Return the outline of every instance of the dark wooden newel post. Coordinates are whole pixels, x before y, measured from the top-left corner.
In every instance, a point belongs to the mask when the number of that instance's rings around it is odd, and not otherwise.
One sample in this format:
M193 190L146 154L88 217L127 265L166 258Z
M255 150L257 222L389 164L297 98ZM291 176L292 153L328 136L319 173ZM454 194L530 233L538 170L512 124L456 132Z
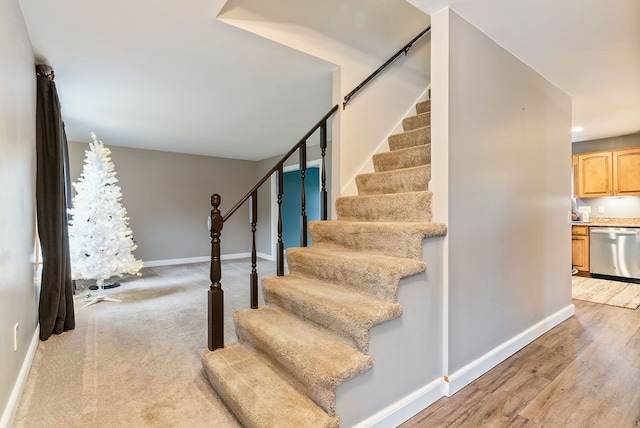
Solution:
M213 208L210 215L211 223L211 227L210 231L212 248L211 249L211 266L210 275L211 285L208 294L208 348L212 351L219 348L223 348L224 344L224 307L223 292L221 282L220 238L224 220L220 212L219 207L221 200L220 195L214 193L211 198L211 204Z

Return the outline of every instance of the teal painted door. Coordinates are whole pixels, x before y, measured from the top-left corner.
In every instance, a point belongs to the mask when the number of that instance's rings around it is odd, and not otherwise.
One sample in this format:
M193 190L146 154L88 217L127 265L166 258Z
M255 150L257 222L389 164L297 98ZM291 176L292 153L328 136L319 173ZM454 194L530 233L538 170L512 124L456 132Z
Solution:
M282 203L283 240L285 249L300 246L301 226L301 187L300 170L284 172L284 191ZM308 222L320 219L320 200L319 167L308 167L306 171L305 184L306 211ZM311 244L310 237L307 244Z

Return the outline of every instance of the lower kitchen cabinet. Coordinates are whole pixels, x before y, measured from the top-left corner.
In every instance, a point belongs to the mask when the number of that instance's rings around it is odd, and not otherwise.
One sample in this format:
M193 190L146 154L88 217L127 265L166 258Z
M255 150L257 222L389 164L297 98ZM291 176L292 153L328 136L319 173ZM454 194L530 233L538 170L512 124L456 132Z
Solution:
M572 226L572 265L579 271L589 271L589 226Z

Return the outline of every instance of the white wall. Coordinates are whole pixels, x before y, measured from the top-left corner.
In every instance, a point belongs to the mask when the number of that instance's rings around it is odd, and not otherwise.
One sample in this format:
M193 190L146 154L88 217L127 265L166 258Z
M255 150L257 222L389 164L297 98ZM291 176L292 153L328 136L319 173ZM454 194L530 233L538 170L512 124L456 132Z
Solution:
M587 206L591 208L590 218L640 218L640 197L626 196L624 197L612 197L590 198L578 199L576 200L578 207ZM599 213L600 206L604 209L604 213Z
M20 370L27 358L29 347L36 330L37 322L37 291L34 282L35 194L35 101L36 93L34 61L30 42L19 5L17 0L0 0L0 112L0 195L0 398L0 427L8 423L19 399L21 384L18 377L27 375ZM13 327L19 323L17 352L13 350ZM26 361L27 370L30 362Z
M449 230L445 245L445 338L448 342L444 370L451 380L450 391L454 392L523 346L552 325L572 314L570 279L570 228L567 215L570 209L571 98L449 9L444 9L432 16L432 147L434 206L434 221L447 223Z
M219 193L222 199L221 208L223 216L255 185L254 172L258 162L112 146L105 140L105 144L111 151L111 156L123 195L122 203L127 210L133 235L138 246L134 255L146 262L165 262L169 260L210 258L211 247L207 221L211 208L210 201L211 194ZM248 218L248 204L244 204L224 226L221 239L222 256L251 252L250 229ZM69 142L70 175L72 182L76 182L83 169L85 152L89 147L88 143Z

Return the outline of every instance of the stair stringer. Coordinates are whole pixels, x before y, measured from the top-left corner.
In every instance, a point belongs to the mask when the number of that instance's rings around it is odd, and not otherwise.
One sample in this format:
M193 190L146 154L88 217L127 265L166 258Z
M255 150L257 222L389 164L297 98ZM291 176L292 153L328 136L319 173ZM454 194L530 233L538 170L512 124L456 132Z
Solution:
M340 385L336 392L336 408L341 427L382 427L397 426L445 395L445 383L443 375L443 273L444 237L428 238L423 241L423 259L427 266L426 272L400 280L397 300L403 307L403 316L370 329L370 354L374 359L373 368Z

